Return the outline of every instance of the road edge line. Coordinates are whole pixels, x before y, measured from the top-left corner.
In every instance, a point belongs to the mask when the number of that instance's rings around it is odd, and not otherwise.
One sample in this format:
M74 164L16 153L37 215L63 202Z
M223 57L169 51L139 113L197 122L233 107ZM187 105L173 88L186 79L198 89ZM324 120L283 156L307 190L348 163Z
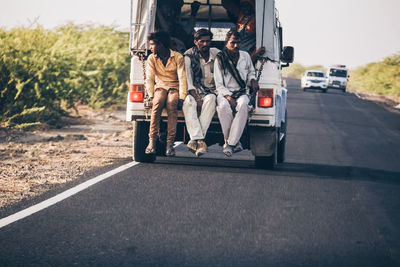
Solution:
M0 229L8 225L31 215L42 210L47 208L88 188L93 185L102 181L116 174L132 167L140 163L133 161L100 175L82 183L59 194L23 210L8 216L0 219Z

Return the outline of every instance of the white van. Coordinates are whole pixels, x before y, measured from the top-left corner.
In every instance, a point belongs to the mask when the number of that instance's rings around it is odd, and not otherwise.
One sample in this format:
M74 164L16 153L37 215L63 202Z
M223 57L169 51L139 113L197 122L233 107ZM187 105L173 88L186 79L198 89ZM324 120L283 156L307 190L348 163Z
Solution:
M334 89L339 89L343 91L344 93L346 90L347 84L349 76L348 74L348 70L345 65L336 65L329 67L327 71L328 87Z
M255 158L256 167L271 169L279 162L283 162L285 153L287 121L286 107L287 91L282 85L282 67L288 66L293 60L293 47L282 47L282 30L274 0L255 0L256 6L256 46L267 48L263 58L257 61L255 65L260 88L253 110L249 117L248 123L240 140L244 149L250 149ZM127 99L126 121L133 121L133 160L141 162L154 162L157 156L163 156L165 152L165 142L167 115L166 111L163 112L160 128L160 140L158 140L156 155L145 155L145 149L148 144L148 138L151 110L145 107L146 92L145 87L145 68L146 60L150 52L147 37L149 33L155 30L155 24L157 9L157 0L131 0L131 9L130 50L132 56L130 76L130 89ZM233 25L225 9L221 4L221 0L198 0L201 4L197 17L196 27L205 27L224 38L224 33ZM208 146L215 144L224 145L224 140L217 114L215 114L205 140ZM186 128L183 112L179 110L176 140L186 143L190 140ZM183 22L189 19L191 1L185 0L181 12L181 18ZM214 39L213 45L222 48L224 44L223 40Z

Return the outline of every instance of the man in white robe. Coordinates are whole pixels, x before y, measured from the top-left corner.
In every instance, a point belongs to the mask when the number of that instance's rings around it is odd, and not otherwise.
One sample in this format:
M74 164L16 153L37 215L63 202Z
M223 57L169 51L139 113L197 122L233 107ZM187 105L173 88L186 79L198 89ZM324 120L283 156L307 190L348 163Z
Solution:
M249 86L252 90L252 95L258 91L259 87L255 74L255 70L250 56L247 52L239 50L240 46L240 41L239 34L235 31L229 31L226 36L225 47L217 56L214 66L214 77L217 93L218 91L217 102L217 111L225 141L223 152L226 156L230 157L233 153L243 150L240 140L248 119L249 105L249 95L250 93Z

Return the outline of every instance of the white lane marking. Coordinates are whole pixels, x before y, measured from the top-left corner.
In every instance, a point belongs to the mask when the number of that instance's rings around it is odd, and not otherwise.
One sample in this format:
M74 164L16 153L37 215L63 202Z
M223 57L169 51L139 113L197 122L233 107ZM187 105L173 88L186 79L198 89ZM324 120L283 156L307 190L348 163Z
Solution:
M178 141L180 142L175 142L174 144L174 148L175 148L182 144L184 142Z
M0 219L0 228L24 218L42 210L51 206L90 187L91 186L104 180L116 174L132 167L140 163L133 161L108 172L91 179L85 182L63 192L51 198L37 204L21 211L4 218Z
M360 99L365 99L357 93L353 93Z

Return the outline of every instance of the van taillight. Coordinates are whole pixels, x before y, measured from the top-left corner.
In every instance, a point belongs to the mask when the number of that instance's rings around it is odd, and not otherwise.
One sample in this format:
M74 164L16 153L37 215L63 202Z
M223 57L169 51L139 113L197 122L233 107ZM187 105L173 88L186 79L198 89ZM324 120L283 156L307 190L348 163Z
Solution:
M144 85L142 84L130 84L130 89L129 96L130 102L143 102L144 96Z
M273 107L273 99L274 93L273 89L259 89L258 94L258 107L266 108Z

